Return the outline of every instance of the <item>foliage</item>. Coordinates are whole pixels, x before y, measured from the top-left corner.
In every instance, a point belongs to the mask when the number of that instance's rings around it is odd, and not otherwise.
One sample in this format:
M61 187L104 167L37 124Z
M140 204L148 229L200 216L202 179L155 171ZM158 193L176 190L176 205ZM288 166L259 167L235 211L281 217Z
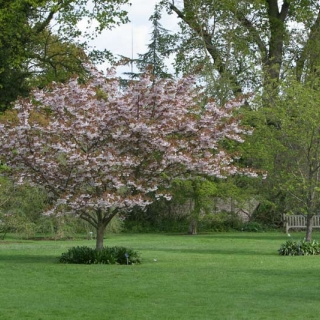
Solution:
M152 73L155 77L165 78L169 78L172 76L168 73L168 69L165 63L165 59L169 57L170 54L173 50L175 43L175 37L170 34L165 28L163 28L160 22L161 16L161 12L160 7L156 4L153 15L149 19L152 23L151 42L147 45L148 51L143 54L138 54L138 59L125 59L127 62L132 64L135 63L140 73L143 73L147 69L151 67ZM131 78L137 78L140 74L129 72L131 73L124 73L131 76Z
M291 208L287 202L288 210L297 210L304 214L316 214L320 203L320 194L318 193L320 166L319 156L320 148L319 142L320 136L319 126L320 122L320 118L317 111L319 107L319 92L317 88L313 88L308 85L304 85L294 82L289 82L284 88L285 95L281 100L279 104L279 120L281 123L281 129L278 134L283 149L280 168L279 172L283 181L280 188L288 192Z
M85 247L74 247L69 249L68 252L62 254L58 262L65 263L88 264L91 264L95 262L95 253L94 249L87 247L83 246Z
M220 212L203 216L199 223L199 229L202 231L226 232L227 231L239 230L243 224L242 220L240 218L236 213L232 212L227 212L223 211L221 212Z
M241 230L247 232L260 232L264 230L263 226L258 222L247 222L249 223L245 223L242 227Z
M144 211L139 208L135 208L129 214L125 215L124 223L124 227L123 231L131 233L170 232L185 232L188 228L188 213L184 209L180 210L177 209L176 204L175 197L173 196L170 201L164 199L160 199L154 202L148 206Z
M254 214L254 219L266 225L281 226L283 213L288 212L306 215L308 220L318 212L320 197L318 190L319 182L319 151L319 128L320 118L318 114L319 102L319 78L309 75L305 81L301 82L297 81L294 75L288 72L286 78L279 85L281 95L273 95L270 99L271 107L259 108L263 103L263 97L256 93L253 104L257 109L250 108L244 112L245 123L254 127L254 134L248 137L241 146L243 163L268 172L267 179L263 181L252 180L249 182L257 191L260 195L260 204ZM307 227L306 238L310 242L312 227Z
M182 1L162 0L161 3L179 22L180 29L177 33L176 68L178 72L189 72L199 74L208 85L213 96L218 99L224 99L242 92L256 92L262 89L272 89L273 94L278 94L278 85L281 79L287 76L287 68L294 69L300 82L309 73L315 73L319 64L319 57L316 53L320 43L319 32L320 15L318 3L310 0L302 1L298 0L288 1L269 0L265 1L238 1L228 0L216 2L205 0L186 0Z
M265 189L264 192L260 194L261 198L262 198L258 206L252 215L252 219L260 224L272 229L278 229L283 227L283 202L280 201L286 196L282 194L282 197L280 197L280 194L276 195L272 192L268 193ZM269 198L273 198L273 201L266 200Z
M28 238L34 236L38 230L38 226L41 219L41 214L45 207L47 198L43 189L29 186L31 185L16 185L10 180L0 176L0 231L3 239L8 232L18 233L22 237Z
M77 246L69 249L68 252L62 254L58 262L64 263L85 264L136 264L141 262L140 255L134 250L123 247L105 247L100 250L93 249L85 246L81 247Z
M226 179L208 179L197 177L186 180L180 180L176 179L169 191L173 198L169 201L159 201L147 207L146 212L133 212L126 218L125 225L127 230L143 232L183 232L187 231L192 234L190 227L193 226L193 235L199 230L200 232L213 230L218 231L224 231L232 229L240 229L242 223L240 218L235 211L239 212L240 209L250 217L250 213L254 210L249 206L250 198L257 190L252 190L247 185L247 180L253 180L242 176L237 177L229 177ZM227 206L230 212L220 212L226 210L224 203L231 204Z
M316 241L314 240L310 242L307 242L304 238L304 240L296 242L297 241L287 240L285 244L282 244L282 245L278 251L280 256L281 255L285 256L310 255L316 255L320 254L320 244Z
M118 213L110 222L107 226L106 228L106 232L109 233L120 233L123 231L124 227L124 216L120 216Z
M282 212L293 212L307 215L308 222L315 213L316 215L320 202L320 195L318 191L320 167L319 155L320 149L319 139L320 139L319 128L320 118L317 111L319 107L319 102L318 80L314 78L312 82L300 83L293 79L289 78L281 84L282 95L275 99L275 104L272 110L265 110L266 118L271 120L270 114L275 121L269 131L270 143L267 145L273 158L272 170L270 170L270 180L269 189L274 191L278 196L278 201L273 201ZM308 224L306 235L307 241L311 241L312 226ZM274 141L276 141L275 147L270 145Z
M35 236L37 229L37 228L36 224L28 219L29 218L24 215L20 214L0 214L0 234L2 234L2 236L3 240L8 232L12 232L16 233L20 235L20 237L29 238Z
M161 213L156 216L147 210L145 214L141 216L136 213L131 218L131 213L125 221L123 232L128 233L181 233L186 234L190 225L190 217L189 212L185 212L185 214L181 215L177 212L169 215L164 212ZM219 213L213 213L202 216L197 223L197 231L201 233L206 232L225 232L239 230L243 227L243 223L237 214L230 212L221 212Z
M188 216L189 223L189 227L188 234L197 234L198 224L202 217L202 216L210 214L213 210L214 204L214 199L213 197L217 195L217 184L213 181L206 179L198 177L194 177L193 179L185 180L177 180L173 183L172 192L175 202L180 204L180 206L183 206L187 212Z
M204 0L192 1L188 0L180 1L162 0L162 6L180 21L179 26L175 66L177 72L195 72L206 86L208 96L212 96L220 101L243 92L252 92L255 98L260 95L260 100L252 102L252 97L248 98L247 111L245 121L255 128L253 135L247 138L243 148L241 163L268 171L268 177L265 181L251 180L249 183L259 196L260 204L254 214L254 219L264 224L277 227L281 225L282 212L296 211L306 214L309 221L319 206L319 184L318 180L319 158L319 123L318 112L319 72L320 18L319 3L314 1L279 1L275 0L261 1L236 1L230 0L215 2ZM306 239L311 240L311 228L307 228Z
M137 210L133 210L124 220L125 232L183 232L181 233L189 232L190 225L195 221L196 223L196 231L204 232L213 231L217 231L240 230L243 225L241 218L233 211L239 211L233 206L237 205L240 209L243 203L248 203L248 193L244 193L245 186L238 185L230 178L212 181L208 179L196 178L185 180L175 180L169 190L173 198L169 201L164 199L153 203L147 207L145 211ZM220 212L226 209L224 205L218 206L226 201L229 205L230 212Z
M37 222L41 216L42 211L43 211L47 204L47 195L45 191L40 187L31 186L26 184L24 185L17 185L6 179L3 179L0 186L0 198L5 199L1 207L2 211L7 214L17 215L21 214L26 216L32 222Z
M90 48L88 41L104 30L128 21L125 10L121 10L121 5L128 3L128 0L100 1L94 1L89 4L82 0L70 0L66 1L46 0L41 1L23 0L13 0L0 2L0 23L1 27L0 42L0 111L7 109L18 96L26 96L29 92L31 86L38 85L42 87L52 81L65 81L75 74L86 74L81 62L91 59L105 60L110 57L110 52L98 52Z
M29 180L47 190L53 205L48 214L55 212L69 212L87 221L97 230L97 247L102 247L103 235L106 226L117 213L128 211L137 206L142 208L161 197L170 198L166 190L174 179L190 178L191 175L206 175L219 178L238 173L254 177L258 174L251 169L237 167L233 162L234 155L221 148L220 141L228 139L243 143L243 135L249 131L240 125L240 120L232 114L241 104L241 100L230 101L225 106L219 107L213 101L204 106L198 103L200 94L195 85L195 79L187 77L178 80L160 79L156 81L150 74L146 74L138 81L132 81L125 90L121 89L119 80L112 77L105 78L94 69L90 69L92 73L91 80L82 85L75 78L63 85L55 83L48 88L34 91L30 99L20 99L16 104L13 111L3 116L0 126L0 145L1 157L11 169L10 174L18 180Z
M154 221L150 221L150 219L146 220L139 220L137 221L133 219L127 220L125 222L123 232L126 233L169 233L167 232L174 233L183 233L185 234L188 229L190 223L187 218L183 219L169 219L164 217L161 219L157 219Z

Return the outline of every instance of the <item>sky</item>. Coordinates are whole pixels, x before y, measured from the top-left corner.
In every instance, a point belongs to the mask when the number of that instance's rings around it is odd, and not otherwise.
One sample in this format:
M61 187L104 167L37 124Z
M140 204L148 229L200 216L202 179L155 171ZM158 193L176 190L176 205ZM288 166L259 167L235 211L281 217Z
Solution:
M106 49L110 51L115 55L122 55L131 58L133 51L133 58L136 58L138 53L142 54L147 51L147 45L150 41L151 37L152 23L148 20L153 13L155 4L159 1L155 0L131 0L132 6L123 6L128 11L128 15L131 22L113 29L104 31L100 36L91 42L91 45L100 50ZM163 10L161 23L163 27L169 30L177 30L177 19L175 15L169 15ZM130 66L118 68L118 72L131 72ZM104 70L108 65L104 64L98 68Z

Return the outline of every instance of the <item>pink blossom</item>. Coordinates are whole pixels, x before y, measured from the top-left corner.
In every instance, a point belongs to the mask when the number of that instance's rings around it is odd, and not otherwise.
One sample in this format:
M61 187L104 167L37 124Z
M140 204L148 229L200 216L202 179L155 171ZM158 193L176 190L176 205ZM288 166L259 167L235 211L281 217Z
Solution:
M17 122L0 123L0 153L16 177L45 187L53 196L55 203L47 213L59 212L66 209L93 224L103 223L116 213L130 210L137 205L144 208L153 201L149 195L154 192L157 197L163 197L169 200L171 195L160 191L169 186L172 178L184 178L197 174L222 177L239 173L255 177L256 173L250 170L237 168L233 163L233 155L218 147L223 139L231 139L241 143L244 135L251 133L240 126L239 120L233 114L233 110L241 105L241 100L231 101L221 107L211 103L204 107L199 105L201 95L195 85L195 80L191 77L174 80L162 79L154 82L150 74L144 75L141 80L132 82L123 90L112 72L106 78L89 64L88 67L93 77L85 84L80 84L76 78L65 84L52 84L50 90L46 89L33 91L31 99L21 99L16 102L14 109L17 113Z

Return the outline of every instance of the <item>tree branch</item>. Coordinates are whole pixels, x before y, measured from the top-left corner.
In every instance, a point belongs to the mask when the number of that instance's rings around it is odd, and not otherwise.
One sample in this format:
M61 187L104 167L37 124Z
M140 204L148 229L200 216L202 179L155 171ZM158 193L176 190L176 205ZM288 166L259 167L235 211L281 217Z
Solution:
M39 34L40 33L46 28L48 27L53 18L56 13L60 11L63 7L65 7L74 1L75 0L59 0L56 5L57 6L53 6L53 7L48 14L44 21L35 25L34 29L35 33Z
M318 12L317 18L315 22L310 29L309 37L308 38L305 45L304 46L300 56L297 61L296 70L296 77L298 81L302 80L303 69L305 65L306 60L310 57L310 50L313 44L313 42L317 40L320 41L320 9Z
M226 68L222 61L220 54L216 47L212 45L212 35L206 30L201 27L195 20L193 15L192 14L188 15L186 15L181 11L172 3L170 5L170 9L172 9L177 15L180 18L200 37L204 40L205 46L208 52L213 59L214 63L217 67L220 74L224 73ZM187 1L185 1L186 5Z
M244 15L239 12L236 12L235 15L239 22L244 26L254 39L256 43L257 44L262 56L262 59L263 63L266 63L268 58L268 52L267 48L262 40L261 40L259 32L255 29L251 21L247 19Z

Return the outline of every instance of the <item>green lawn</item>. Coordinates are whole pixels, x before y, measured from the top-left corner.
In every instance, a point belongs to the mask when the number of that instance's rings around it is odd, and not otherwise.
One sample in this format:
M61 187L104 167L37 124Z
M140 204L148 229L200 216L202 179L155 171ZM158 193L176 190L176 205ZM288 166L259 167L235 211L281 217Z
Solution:
M11 239L0 242L0 320L15 319L124 319L231 319L319 319L320 271L320 256L294 257L277 256L277 250L288 237L282 233L217 233L197 236L177 235L113 235L105 239L105 245L112 246L117 245L130 247L137 250L141 253L143 264L131 266L101 265L66 265L57 263L57 258L70 247L78 245L87 245L94 246L94 242L86 240L70 241L23 241ZM292 235L295 240L303 239L304 233ZM314 239L320 238L319 234L315 233Z

